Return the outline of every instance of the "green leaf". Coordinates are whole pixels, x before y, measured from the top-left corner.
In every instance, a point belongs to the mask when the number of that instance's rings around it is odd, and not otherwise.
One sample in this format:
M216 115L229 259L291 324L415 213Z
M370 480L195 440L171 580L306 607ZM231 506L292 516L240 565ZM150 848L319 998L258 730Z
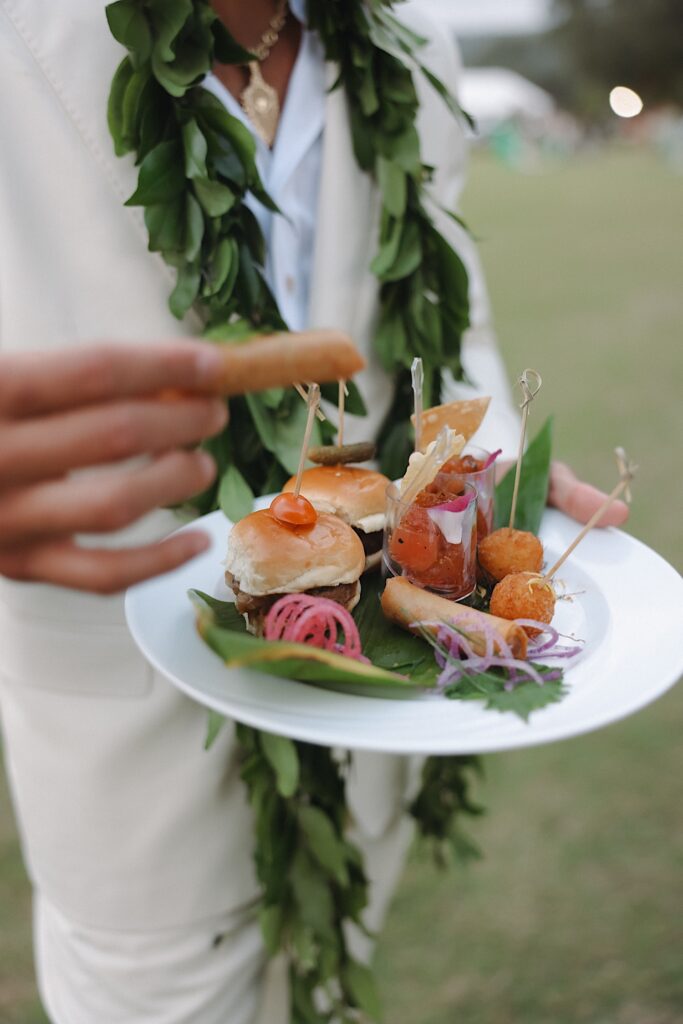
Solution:
M158 204L146 207L144 215L146 225L149 236L149 251L155 251L182 250L185 230L185 205L181 196L171 202Z
M204 331L203 338L213 341L230 343L231 344L244 342L256 336L261 332L246 320L242 319L220 324L216 324Z
M372 269L382 281L397 281L406 278L418 268L422 260L422 245L419 227L413 220L403 221L403 229L401 233L400 242L395 257L386 269L378 270L374 263Z
M388 9L378 7L375 12L377 18L391 34L396 44L412 56L420 49L427 45L429 39L416 33L407 26Z
M499 690L488 698L486 708L502 712L511 711L527 722L532 712L562 700L568 691L560 680L545 682L542 687L534 682L522 683L517 686L511 691Z
M334 943L338 941L336 928L333 898L327 878L306 850L299 846L294 856L290 871L290 877L300 919L320 936Z
M414 176L419 175L421 166L420 161L420 140L415 126L411 124L398 139L392 141L390 149L385 154L388 158L395 161L405 172Z
M380 450L380 470L391 479L397 479L403 475L409 457L413 450L413 438L412 429L409 420L392 423L383 435Z
M194 178L194 186L196 195L201 205L207 214L212 217L218 217L228 212L235 204L237 197L231 189L221 183L205 178Z
M209 750L215 741L226 720L224 716L213 710L209 710L207 717L207 731L204 746L204 750Z
M276 955L280 948L283 925L283 910L281 906L277 905L272 905L268 906L262 906L259 912L259 920L266 949L270 956Z
M342 886L348 885L349 879L345 855L345 844L338 836L330 819L320 808L309 805L304 805L298 809L298 823L311 852L320 865Z
M137 189L124 205L131 206L148 206L171 201L181 194L186 186L182 163L182 150L179 141L173 140L160 143L146 156L140 167Z
M393 217L401 218L405 212L407 195L406 173L397 165L384 157L380 157L377 164L378 180L382 194L384 206Z
M185 177L192 179L207 179L206 159L208 147L207 142L196 121L192 119L182 127L182 136L185 159Z
M216 59L222 64L247 64L252 60L257 59L253 53L244 49L233 37L217 16L212 25Z
M294 395L289 399L292 403L292 410L288 415L279 417L276 422L276 429L273 448L274 453L286 470L292 475L297 473L302 441L306 427L307 411L306 405L298 396ZM319 421L315 420L310 443L312 447L320 444L320 430Z
M140 140L141 114L143 107L143 100L150 77L147 69L133 72L123 97L122 114L123 131L126 138L130 140L132 147L138 149Z
M172 120L169 98L157 83L156 79L150 78L140 100L140 114L138 130L137 153L136 163L140 164L153 149L170 134L168 128Z
M345 986L353 998L356 1005L368 1015L371 1020L379 1020L381 1013L381 1007L375 985L373 974L369 968L355 960L349 959L342 969L342 979Z
M389 697L397 697L415 693L416 682L393 672L308 645L269 641L247 634L243 618L236 614L232 602L219 602L200 591L193 590L188 593L196 609L198 630L205 641L229 666L247 668L332 689ZM216 609L223 605L228 605L222 612L222 622L217 622Z
M271 453L275 453L278 445L276 424L274 415L266 406L261 396L253 393L245 395L245 400L250 412L259 436L263 444Z
M160 61L169 62L173 60L175 55L174 43L185 23L192 13L192 0L147 0L147 4L154 27L154 52Z
M363 115L367 118L371 117L379 108L380 103L375 84L372 69L368 68L362 77L360 86L357 93Z
M445 694L449 699L483 701L488 709L516 714L526 722L532 712L562 700L567 691L561 679L546 681L542 686L532 680L520 683L508 691L504 689L504 676L495 670L470 676L464 679L456 686L446 689ZM552 670L544 665L533 666L543 675Z
M360 391L356 383L352 380L348 380L346 383L348 393L345 400L345 408L350 414L363 417L367 415L367 407Z
M474 128L474 123L471 117L466 113L462 109L455 98L437 76L436 76L426 67L421 64L419 66L421 72L438 94L444 101L452 114L459 119L465 120L470 127Z
M384 368L388 372L396 371L397 366L403 364L406 368L410 367L413 357L409 350L406 326L402 318L398 315L383 311L375 333L374 347ZM404 462L397 473L391 474L391 479L402 476L405 471L406 462ZM401 424L395 423L396 428Z
M348 393L345 399L345 409L348 414L359 416L367 416L367 409L364 400L357 386L353 380L348 380L346 383ZM338 384L334 382L329 382L321 386L321 394L322 398L336 406L338 403Z
M249 169L250 174L258 178L255 162L256 144L250 131L239 119L229 113L217 98L205 90L200 90L197 96L197 116L209 127L226 141L232 145L243 166ZM249 184L253 183L250 177Z
M219 506L227 517L233 522L237 522L252 511L254 502L254 494L237 467L230 463L221 477L218 494L218 500Z
M522 460L519 490L514 528L538 534L542 518L547 502L552 451L553 420L550 416L527 449ZM514 465L496 487L494 513L495 527L508 526L514 485L515 468Z
M277 789L281 796L288 798L293 796L299 786L299 762L296 747L291 739L261 731L260 740L262 751L275 773Z
M402 629L386 619L381 607L380 598L384 588L384 580L379 572L364 575L360 600L353 613L359 631L363 652L376 667L410 676L414 684L432 687L438 676L438 669L430 647L420 638Z
M202 294L207 297L215 294L220 291L227 279L233 264L237 262L239 258L237 243L231 238L222 238L217 247L213 258L208 268L206 279Z
M113 78L108 98L107 117L109 130L113 140L116 156L122 156L130 151L133 147L133 141L125 135L123 123L123 99L128 85L133 74L133 67L127 56L119 65Z
M395 262L398 254L404 223L402 219L392 219L388 232L383 233L379 250L370 266L371 272L380 278L384 275Z
M204 217L200 205L189 191L186 195L185 216L184 256L190 262L195 262L199 256L204 233Z
M314 930L309 926L295 919L292 925L290 935L290 942L295 961L298 968L305 972L309 972L316 966L318 959L318 946Z
M197 296L200 282L200 271L197 266L189 265L183 265L178 272L176 285L169 299L169 307L174 316L178 319L182 319L191 307Z
M114 38L129 50L136 67L149 58L151 51L152 39L148 22L135 0L118 0L118 2L112 3L106 7L105 11L108 24Z

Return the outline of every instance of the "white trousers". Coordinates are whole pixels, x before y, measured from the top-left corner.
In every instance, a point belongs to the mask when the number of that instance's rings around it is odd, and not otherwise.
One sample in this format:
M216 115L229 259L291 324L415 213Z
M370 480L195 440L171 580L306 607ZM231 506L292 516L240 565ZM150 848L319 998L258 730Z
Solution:
M263 946L255 907L239 913L226 913L179 928L146 932L96 929L77 924L37 892L34 901L34 925L36 972L42 1001L53 1024L290 1024L286 961L281 957L269 962ZM402 816L392 822L381 836L370 836L359 826L352 838L362 849L370 885L370 903L365 916L369 929L378 932L400 874L413 831L410 822ZM357 932L350 937L354 955L368 960L372 944Z

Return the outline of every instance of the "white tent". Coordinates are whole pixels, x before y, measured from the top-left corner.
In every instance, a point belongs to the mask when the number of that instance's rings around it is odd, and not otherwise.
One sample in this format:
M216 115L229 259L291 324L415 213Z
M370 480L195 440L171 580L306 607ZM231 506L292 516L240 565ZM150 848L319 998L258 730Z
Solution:
M547 92L517 73L506 68L467 68L462 74L459 98L461 105L476 120L480 133L485 133L500 123L514 118L526 121L542 121L551 116L555 108L554 100Z
M551 21L552 8L550 0L467 0L410 0L414 5L428 8L458 35L499 35L521 33L531 33L545 29Z

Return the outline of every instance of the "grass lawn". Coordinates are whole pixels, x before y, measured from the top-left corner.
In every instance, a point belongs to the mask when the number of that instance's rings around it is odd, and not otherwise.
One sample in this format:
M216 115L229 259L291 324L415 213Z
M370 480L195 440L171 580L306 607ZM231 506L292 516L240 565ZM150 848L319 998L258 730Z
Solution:
M413 858L395 902L377 955L387 1022L403 1024L679 1024L683 1019L683 826L681 812L683 688L679 687L637 716L594 735L548 747L488 757L479 796L490 812L473 830L485 853L484 862L439 877L423 859ZM616 151L524 176L505 171L484 156L473 159L465 213L479 238L510 379L526 365L541 370L545 384L533 411L537 424L550 411L556 416L556 452L591 481L609 490L615 475L612 448L621 443L640 464L630 531L682 567L683 317L680 226L683 216L682 182L649 154Z
M637 716L592 736L539 749L488 757L479 796L490 812L472 830L486 854L483 862L439 876L425 860L413 857L378 949L378 969L388 1024L683 1024L683 824L681 813L683 690L677 690ZM614 150L523 177L476 156L464 210L479 239L511 380L526 365L541 370L545 384L533 410L536 424L551 410L556 415L556 452L594 483L609 489L615 477L612 447L622 443L641 466L630 530L679 566L683 565L681 468L683 353L679 335L683 316L680 239L683 205L682 180L647 153ZM29 947L29 900L5 795L0 795L0 1024L38 1024L42 1021L33 986Z

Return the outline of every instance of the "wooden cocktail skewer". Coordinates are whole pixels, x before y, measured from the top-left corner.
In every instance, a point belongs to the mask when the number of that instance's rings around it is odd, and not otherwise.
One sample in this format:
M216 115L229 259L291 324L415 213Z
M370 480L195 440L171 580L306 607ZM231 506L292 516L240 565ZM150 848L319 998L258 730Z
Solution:
M484 575L490 582L499 581L505 577L522 571L539 572L543 562L543 550L541 542L529 531L515 530L514 526L530 404L538 393L542 385L542 380L537 371L528 368L523 371L518 381L523 393L522 412L522 422L508 527L501 527L479 540L477 554L479 565Z
M631 499L630 484L634 477L638 468L627 456L623 448L617 447L615 451L620 476L620 480L611 493L582 529L567 549L545 574L542 579L549 582L557 571L585 536L597 523L611 504L623 494L626 501L630 503Z
M529 410L529 406L540 390L543 380L536 370L528 368L523 371L518 381L524 397L521 405L522 411L522 422L518 455L515 473L515 478L510 512L509 529L513 529L515 517L521 471L521 467L524 450ZM528 381L532 377L532 384Z
M295 484L293 491L294 496L298 498L300 493L302 483L302 479L313 426L314 419L318 411L320 400L320 388L318 384L310 384L307 397L308 415Z
M295 383L294 386L295 389L302 399L306 402L308 401L308 394L306 390L301 383ZM326 418L322 410L318 409L316 413L318 419L323 422Z
M539 623L550 623L553 619L556 597L552 581L553 576L585 536L596 524L610 505L622 494L628 502L631 498L629 487L637 468L627 457L623 449L617 447L616 452L620 476L620 481L605 501L579 533L567 549L545 575L530 571L515 572L505 576L495 587L491 596L490 613L509 619L532 620ZM531 637L539 632L540 627L526 625L525 629Z
M318 384L311 384L306 398L308 409L307 421L302 444L298 468L293 492L284 492L274 498L270 506L270 512L281 523L289 527L310 527L317 521L317 513L311 502L304 496L300 494L304 469L315 417L318 410L320 399L320 389Z
M345 408L345 399L348 395L348 389L344 380L340 379L338 383L338 428L337 445L340 449L344 443L344 430Z
M423 406L423 398L424 376L423 363L421 357L417 357L413 360L411 368L412 386L414 398L415 438L414 450L418 453L421 449L422 426Z

